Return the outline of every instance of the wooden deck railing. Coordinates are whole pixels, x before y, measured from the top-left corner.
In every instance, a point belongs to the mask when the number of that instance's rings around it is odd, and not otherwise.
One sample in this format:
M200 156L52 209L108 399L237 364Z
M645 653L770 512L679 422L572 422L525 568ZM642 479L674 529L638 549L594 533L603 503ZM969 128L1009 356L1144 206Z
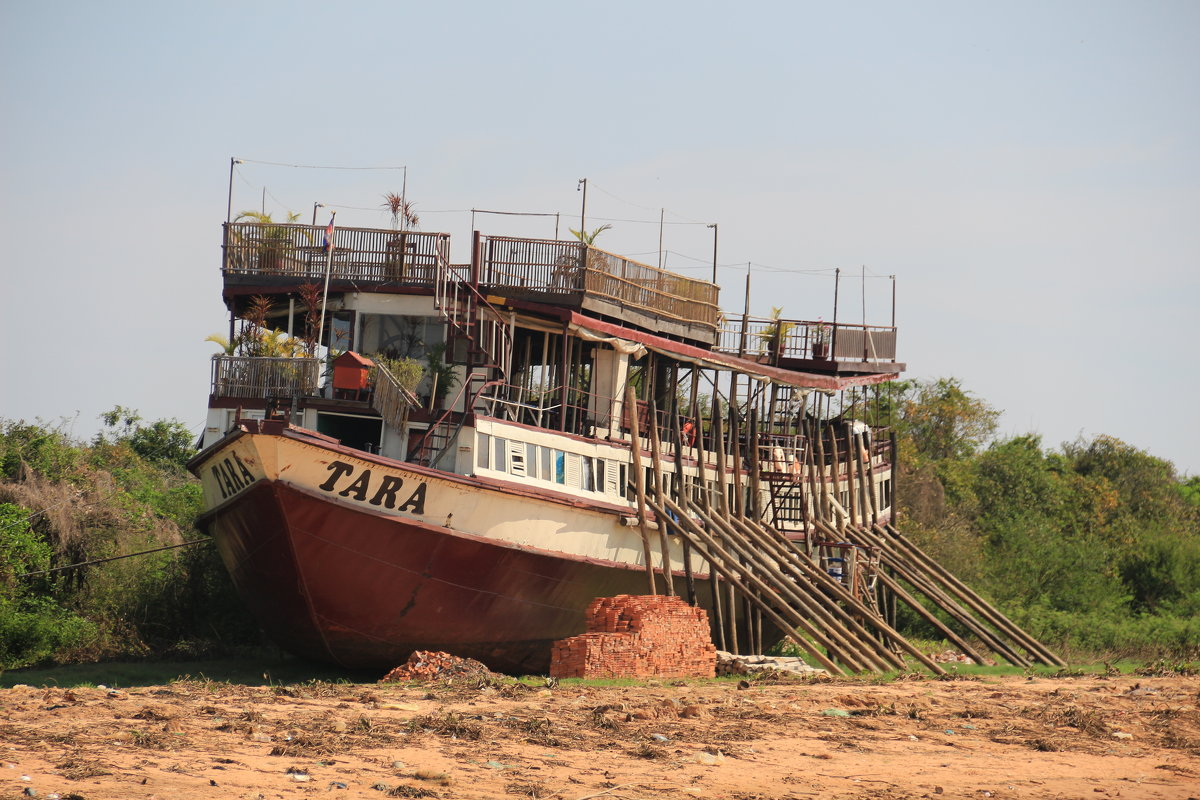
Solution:
M335 232L335 246L331 254L323 245L325 227L293 224L227 223L224 228L224 244L223 272L228 276L282 276L305 280L323 280L328 263L331 279L370 282L395 282L425 285L434 283L439 256L444 264L449 258L449 234L413 231L401 232L383 229L338 227Z
M719 287L711 283L697 280L659 269L577 242L525 239L506 237L489 237L484 244L478 277L480 284L501 288L507 287L550 293L582 292L656 314L717 329L719 317L718 297Z
M599 295L679 320L702 324L714 330L718 328L720 312L718 302L719 287L711 283L690 278L643 264L593 247L588 247L586 263L586 291L590 294Z
M715 349L734 354L744 353L749 358L774 360L775 356L792 359L882 362L894 362L896 357L896 328L891 326L878 326L805 320L780 320L757 318L740 319L732 317L723 325Z
M243 357L217 354L212 357L211 394L218 397L266 399L270 398L303 396L316 394L320 371L320 360L315 358L259 357Z

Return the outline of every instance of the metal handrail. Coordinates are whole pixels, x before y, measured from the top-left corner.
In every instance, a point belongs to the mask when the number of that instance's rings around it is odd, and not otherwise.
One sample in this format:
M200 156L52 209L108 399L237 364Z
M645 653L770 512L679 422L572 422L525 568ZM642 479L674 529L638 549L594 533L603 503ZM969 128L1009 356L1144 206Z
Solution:
M825 322L820 320L778 319L748 317L727 319L720 330L715 350L756 359L792 358L796 359L850 361L895 361L897 328L893 326Z

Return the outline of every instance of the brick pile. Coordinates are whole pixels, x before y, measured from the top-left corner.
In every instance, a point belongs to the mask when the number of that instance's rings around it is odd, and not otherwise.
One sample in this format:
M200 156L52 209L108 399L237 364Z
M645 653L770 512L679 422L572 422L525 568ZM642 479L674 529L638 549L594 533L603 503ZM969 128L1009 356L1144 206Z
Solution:
M552 649L550 675L557 678L678 677L715 677L716 651L711 641L707 613L702 609L692 607L676 596L619 596L594 599L585 612L587 633L555 642Z
M465 677L482 677L492 674L485 665L473 659L457 657L448 653L436 651L418 651L413 652L405 663L393 669L377 682L382 683L441 679L460 676Z

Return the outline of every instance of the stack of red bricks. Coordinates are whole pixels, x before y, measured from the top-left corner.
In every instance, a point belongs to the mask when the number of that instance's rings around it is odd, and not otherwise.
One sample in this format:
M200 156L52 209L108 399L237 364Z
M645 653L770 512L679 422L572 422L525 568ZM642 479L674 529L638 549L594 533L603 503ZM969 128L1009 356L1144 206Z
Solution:
M711 640L707 615L703 609L690 606L676 596L619 596L595 599L584 612L588 633L555 642L552 649L550 672L551 677L605 678L626 677L715 677L716 652Z

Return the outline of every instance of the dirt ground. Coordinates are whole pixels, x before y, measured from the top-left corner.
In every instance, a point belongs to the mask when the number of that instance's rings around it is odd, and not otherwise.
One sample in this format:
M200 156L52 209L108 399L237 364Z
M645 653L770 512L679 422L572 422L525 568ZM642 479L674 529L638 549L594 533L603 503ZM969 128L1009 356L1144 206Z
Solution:
M877 685L858 680L760 679L742 688L732 681L650 682L628 687L562 686L533 688L487 677L402 685L316 683L275 688L192 681L126 690L15 687L0 691L0 796L101 800L224 798L364 797L625 799L706 797L766 800L785 798L1200 798L1200 678L1179 676L1030 678L1020 676L954 680L912 679Z

